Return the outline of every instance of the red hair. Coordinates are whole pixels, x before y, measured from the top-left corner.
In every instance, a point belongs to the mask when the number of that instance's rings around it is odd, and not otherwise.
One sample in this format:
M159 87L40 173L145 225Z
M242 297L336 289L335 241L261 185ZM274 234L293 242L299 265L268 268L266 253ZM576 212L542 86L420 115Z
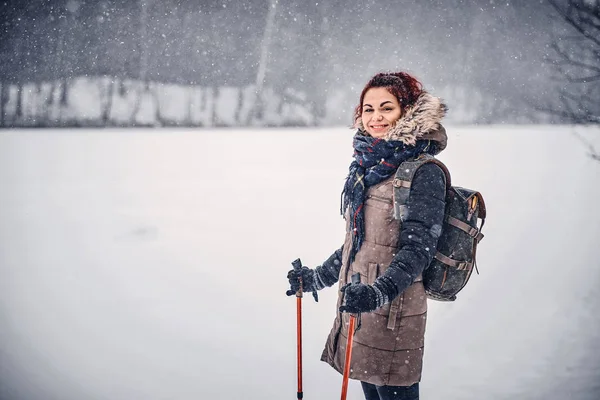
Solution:
M360 101L354 112L354 120L355 124L360 120L362 113L362 108L365 95L369 89L382 87L395 96L403 110L415 104L418 98L423 92L423 85L415 77L405 72L394 72L392 73L378 73L370 79L363 89L360 96Z

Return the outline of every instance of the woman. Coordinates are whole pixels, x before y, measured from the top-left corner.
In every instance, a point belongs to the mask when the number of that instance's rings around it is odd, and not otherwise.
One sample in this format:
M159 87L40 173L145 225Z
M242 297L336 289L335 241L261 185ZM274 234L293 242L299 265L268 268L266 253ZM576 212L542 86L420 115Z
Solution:
M394 219L392 181L400 163L427 153L436 155L446 147L447 136L440 122L446 112L446 106L437 98L424 91L420 82L406 72L376 74L365 86L355 111L354 157L343 191L342 212L347 222L345 244L314 270L304 267L298 272L291 270L288 274L291 289L287 292L289 296L299 290L299 278L302 278L304 292L316 291L339 282L338 313L321 358L339 372L343 372L349 313L361 313L361 325L354 337L350 378L360 380L366 400L418 399L421 375L427 305L421 274L434 256L444 216L446 187L444 171L437 165L428 162L418 169L414 176L402 221ZM361 284L349 284L351 276L357 272L361 274Z

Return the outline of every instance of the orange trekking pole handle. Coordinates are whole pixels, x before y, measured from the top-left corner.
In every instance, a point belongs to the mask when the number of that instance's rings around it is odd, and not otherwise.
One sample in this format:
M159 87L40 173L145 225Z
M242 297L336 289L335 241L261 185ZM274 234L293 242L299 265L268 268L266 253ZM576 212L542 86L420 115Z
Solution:
M345 362L343 374L343 378L341 394L341 400L346 400L348 383L350 370L352 351L353 339L354 337L357 315L351 313L349 324L347 339L345 358ZM351 277L352 284L360 283L360 274L356 273Z
M297 378L298 382L297 393L297 399L303 399L302 376L302 301L303 293L302 280L303 279L299 278L300 283L300 287L296 293L297 319ZM302 269L302 264L300 259L296 259L296 260L292 262L293 267L298 273Z

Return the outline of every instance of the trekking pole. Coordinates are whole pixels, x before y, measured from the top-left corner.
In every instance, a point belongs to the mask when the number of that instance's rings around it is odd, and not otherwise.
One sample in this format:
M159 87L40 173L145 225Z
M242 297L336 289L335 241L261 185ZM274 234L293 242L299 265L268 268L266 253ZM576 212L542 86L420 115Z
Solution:
M300 286L296 294L297 316L297 377L298 381L297 396L298 400L303 398L302 377L302 300L303 294L302 279L300 274L299 280ZM293 268L296 272L300 273L302 266L301 260L299 258L292 262Z
M347 339L343 377L341 396L341 400L346 400L348 383L350 369L352 350L353 340L355 329L356 320L361 314L350 314L350 318ZM351 281L352 284L360 283L360 273L357 273L352 276Z

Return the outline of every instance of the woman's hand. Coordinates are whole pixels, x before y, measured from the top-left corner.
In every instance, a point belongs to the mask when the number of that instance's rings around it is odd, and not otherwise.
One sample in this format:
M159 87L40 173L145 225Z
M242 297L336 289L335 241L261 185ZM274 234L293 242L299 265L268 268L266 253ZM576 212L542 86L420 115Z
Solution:
M286 296L291 296L297 293L302 285L302 292L316 292L317 290L315 283L315 271L307 267L303 266L300 270L293 269L288 272L287 277L290 285L290 289L286 291ZM301 278L302 284L301 286L300 280Z
M341 290L344 294L344 304L339 309L340 312L358 313L363 312L371 312L381 307L387 302L387 298L378 286L377 282L373 285L369 285L360 283L348 284L342 287Z

